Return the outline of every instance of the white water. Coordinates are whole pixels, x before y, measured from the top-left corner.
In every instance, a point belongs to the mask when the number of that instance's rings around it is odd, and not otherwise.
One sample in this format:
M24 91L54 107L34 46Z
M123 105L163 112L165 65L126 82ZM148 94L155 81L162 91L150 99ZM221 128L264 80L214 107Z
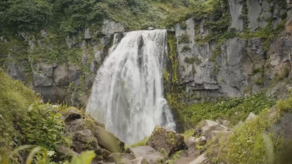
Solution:
M96 121L104 123L107 129L127 144L132 144L143 139L151 134L156 125L160 125L172 130L176 129L173 118L163 94L163 87L162 74L164 57L166 52L166 30L154 30L152 31L135 31L127 33L118 45L115 45L111 48L109 57L105 61L102 66L98 71L92 90L91 96L88 103L86 110Z

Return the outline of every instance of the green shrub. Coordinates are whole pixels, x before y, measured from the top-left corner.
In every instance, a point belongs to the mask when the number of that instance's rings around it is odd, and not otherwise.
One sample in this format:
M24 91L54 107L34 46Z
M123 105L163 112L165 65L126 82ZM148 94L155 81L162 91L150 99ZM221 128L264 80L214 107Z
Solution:
M60 118L61 115L59 111L62 107L54 107L48 104L42 104L38 96L32 91L28 88L24 86L21 82L10 79L3 71L0 71L0 154L4 153L8 153L16 147L23 145L39 145L46 148L50 150L55 150L58 144L70 144L69 140L64 136L63 132L65 127L64 123Z
M66 140L64 132L65 126L64 122L60 118L62 115L51 106L46 104L42 105L35 103L34 104L30 106L29 110L26 116L19 124L22 130L23 138L24 139L26 144L31 145L37 145L46 148L50 150L55 150L59 144L70 144Z

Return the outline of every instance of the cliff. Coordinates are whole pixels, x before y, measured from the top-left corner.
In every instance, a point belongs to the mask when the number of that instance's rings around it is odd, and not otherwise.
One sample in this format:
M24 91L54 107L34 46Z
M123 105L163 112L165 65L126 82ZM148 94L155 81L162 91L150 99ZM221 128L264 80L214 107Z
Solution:
M153 26L160 28L169 28L169 59L168 68L164 73L167 94L171 96L179 94L180 99L189 104L197 102L216 100L226 97L241 97L267 90L270 95L274 95L280 98L285 96L286 91L290 88L289 84L290 70L291 65L290 61L291 39L289 34L290 30L291 8L290 2L282 1L258 0L254 1L232 0L215 1L197 2L183 7L188 11L183 12L176 17L170 18L174 13L164 12L166 16L156 20L159 24ZM60 33L45 27L39 32L32 32L25 30L16 33L14 37L1 36L2 61L4 69L10 76L31 86L39 93L45 101L54 102L63 102L82 107L87 101L96 72L108 54L109 49L113 43L114 34L119 33L117 41L122 37L122 33L135 28L121 17L120 24L116 16L110 15L110 9L107 17L116 18L115 22L104 18L100 26L88 25L74 33ZM154 2L147 2L148 5L157 6ZM137 29L145 29L145 26L136 26ZM148 17L147 11L141 10ZM183 17L190 17L184 21ZM146 22L151 19L145 18Z

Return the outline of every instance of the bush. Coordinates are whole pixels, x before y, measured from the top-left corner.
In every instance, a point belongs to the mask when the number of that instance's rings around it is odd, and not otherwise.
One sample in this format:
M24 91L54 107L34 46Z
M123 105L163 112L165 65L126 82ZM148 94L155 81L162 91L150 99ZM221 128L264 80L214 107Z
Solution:
M23 135L25 142L25 144L32 145L37 145L45 148L49 150L55 150L59 144L68 144L64 136L64 132L65 126L64 121L60 119L61 115L62 114L54 110L53 106L47 105L42 105L35 103L31 105L26 117L19 124L22 130Z

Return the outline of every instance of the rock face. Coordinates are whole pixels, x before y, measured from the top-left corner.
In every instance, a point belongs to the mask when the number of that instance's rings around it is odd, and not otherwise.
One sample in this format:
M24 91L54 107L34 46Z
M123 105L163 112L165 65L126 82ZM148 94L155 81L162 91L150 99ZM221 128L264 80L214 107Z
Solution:
M181 23L175 25L175 36L177 40L177 58L179 64L178 71L178 86L186 86L185 90L189 96L191 95L197 99L184 100L190 104L200 101L210 101L215 100L220 97L241 97L256 93L269 86L272 82L276 78L286 70L291 68L290 54L287 50L291 47L290 41L283 32L277 39L266 42L260 38L253 38L235 37L227 39L219 44L216 39L206 42L199 40L213 33L207 26L208 18L196 19L191 18ZM248 30L252 32L265 28L271 28L282 27L280 24L287 13L286 30L289 34L292 15L289 6L287 9L283 0L279 4L275 1L261 0L250 0L246 1L240 0L229 0L229 10L231 18L231 24L229 27L229 31L239 32ZM283 85L272 88L272 94L276 96L284 94L278 90L284 90ZM286 77L290 76L286 72Z
M169 131L163 128L156 127L152 134L146 145L150 146L159 151L165 151L167 154L169 156L175 152L181 150L185 147L184 142L184 137L178 134L173 131Z
M232 21L231 28L234 28L238 31L242 31L244 28L244 20L240 17L243 9L243 0L229 0L228 3L229 1L230 9L230 14L232 18Z
M94 29L86 28L82 31L79 31L77 34L68 36L62 43L67 49L66 53L71 53L70 55L66 54L58 54L58 58L64 58L62 57L67 55L68 59L61 61L58 59L58 63L53 62L45 57L41 54L39 54L38 58L31 58L20 62L16 60L15 54L11 54L11 60L9 60L5 69L6 73L12 77L33 86L34 90L39 93L45 102L58 103L64 103L76 106L85 106L85 105L90 94L90 90L93 84L98 68L102 63L104 59L108 54L108 52L115 34L121 33L125 32L125 28L122 24L107 20L104 20L103 26L100 31L94 31ZM46 51L53 53L65 53L58 47L63 45L54 45L50 42L47 43L43 40L50 40L49 36L54 34L50 34L48 31L42 30L39 38L23 33L21 33L21 37L30 45L28 47L29 51L38 51L38 49L44 49L43 52L37 52L40 53L46 53ZM70 56L75 56L77 59L72 60ZM74 53L69 52L74 50Z

